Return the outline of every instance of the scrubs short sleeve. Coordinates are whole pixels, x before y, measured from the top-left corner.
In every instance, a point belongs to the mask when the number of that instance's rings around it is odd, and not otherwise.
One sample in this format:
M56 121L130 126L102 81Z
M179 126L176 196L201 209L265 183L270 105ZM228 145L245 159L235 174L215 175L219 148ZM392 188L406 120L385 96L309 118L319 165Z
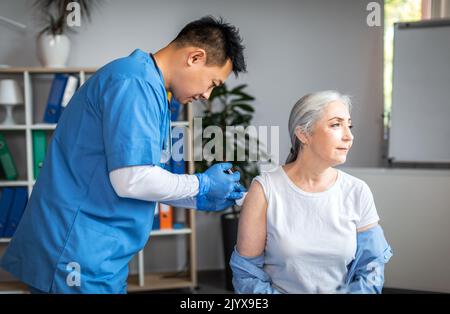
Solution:
M154 165L159 163L161 157L162 141L164 129L164 101L163 96L158 95L155 90L148 82L134 78L128 78L124 79L117 79L111 82L103 94L102 101L102 125L104 145L107 161L108 172L118 168L139 165Z

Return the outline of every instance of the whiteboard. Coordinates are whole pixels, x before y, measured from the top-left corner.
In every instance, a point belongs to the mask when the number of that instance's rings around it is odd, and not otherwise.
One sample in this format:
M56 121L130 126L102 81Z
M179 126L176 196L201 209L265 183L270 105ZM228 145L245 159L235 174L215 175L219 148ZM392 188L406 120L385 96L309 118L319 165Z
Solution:
M393 90L392 95L392 108L390 118L388 157L392 162L433 163L450 163L450 20L407 23L396 23L394 30Z

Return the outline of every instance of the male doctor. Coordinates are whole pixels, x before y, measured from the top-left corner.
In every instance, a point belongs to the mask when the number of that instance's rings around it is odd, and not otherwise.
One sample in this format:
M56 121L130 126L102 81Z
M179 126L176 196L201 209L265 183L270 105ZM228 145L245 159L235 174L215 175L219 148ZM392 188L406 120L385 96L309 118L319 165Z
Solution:
M128 264L133 255L143 248L151 232L156 202L195 207L199 210L214 211L230 207L244 194L239 184L240 173L225 173L232 165L228 163L216 164L203 173L192 175L175 175L161 168L162 151L168 148L170 115L166 90L170 91L179 102L185 104L198 99L207 99L214 87L222 84L233 70L236 75L246 69L240 35L236 27L210 17L206 17L186 25L171 43L153 55L137 49L130 56L116 60L99 69L75 94L60 119L50 144L44 164L18 228L2 260L2 267L28 285L33 293L126 293Z

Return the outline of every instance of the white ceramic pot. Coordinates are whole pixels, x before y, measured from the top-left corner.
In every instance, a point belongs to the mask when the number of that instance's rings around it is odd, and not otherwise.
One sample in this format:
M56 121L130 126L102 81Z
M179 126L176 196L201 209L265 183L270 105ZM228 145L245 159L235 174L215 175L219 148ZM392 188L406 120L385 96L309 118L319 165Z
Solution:
M61 35L41 34L37 39L37 50L38 58L43 67L64 67L66 66L70 51L70 40L66 35L62 34Z

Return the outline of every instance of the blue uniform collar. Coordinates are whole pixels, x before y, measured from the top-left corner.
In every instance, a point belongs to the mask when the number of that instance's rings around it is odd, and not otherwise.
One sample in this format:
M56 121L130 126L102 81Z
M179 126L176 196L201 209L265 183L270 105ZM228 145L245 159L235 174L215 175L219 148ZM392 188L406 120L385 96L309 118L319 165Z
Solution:
M138 60L139 58L142 60L146 63L150 65L153 65L154 68L157 72L161 81L163 86L165 86L165 83L164 78L162 72L158 66L154 57L152 53L147 53L140 49L135 49L131 54L130 56L136 57Z
M165 83L164 78L162 72L158 66L155 57L154 59L154 55L152 53L148 53L147 55L152 62L160 77L162 82L163 86L165 86Z

